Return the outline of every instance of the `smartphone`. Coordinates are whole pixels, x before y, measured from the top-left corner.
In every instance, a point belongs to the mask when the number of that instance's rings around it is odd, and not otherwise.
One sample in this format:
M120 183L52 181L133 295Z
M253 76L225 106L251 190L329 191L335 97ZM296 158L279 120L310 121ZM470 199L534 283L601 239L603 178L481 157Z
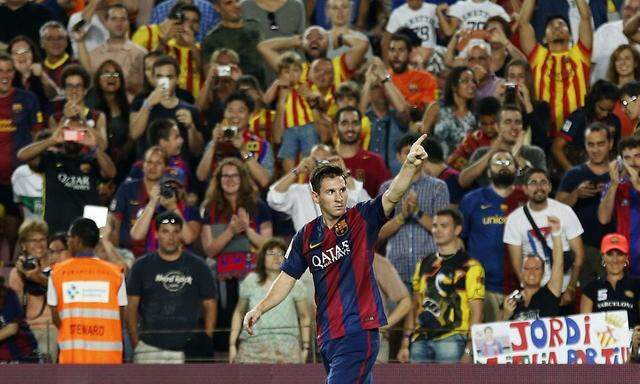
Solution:
M624 165L623 161L622 156L618 155L616 159L618 171L620 173L622 173L624 169Z
M517 83L507 82L505 85L504 104L516 104L516 99Z
M231 75L231 66L229 65L222 65L218 66L218 76L221 77L230 77Z
M108 213L109 212L107 207L91 205L85 205L83 211L83 217L93 220L96 224L98 228L102 228L106 226Z
M83 140L85 136L86 132L84 131L78 130L68 129L63 131L63 137L64 141L75 142L79 142Z
M169 88L170 81L168 77L159 77L157 81L157 86L161 88L163 90L168 90Z

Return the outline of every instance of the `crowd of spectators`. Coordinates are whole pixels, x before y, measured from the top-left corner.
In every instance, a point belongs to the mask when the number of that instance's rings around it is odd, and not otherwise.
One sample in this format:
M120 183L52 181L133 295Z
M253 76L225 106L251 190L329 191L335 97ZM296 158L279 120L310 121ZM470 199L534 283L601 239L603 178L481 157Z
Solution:
M626 309L631 329L640 323L640 133L640 0L406 0L3 0L0 9L0 260L7 272L0 285L0 361L57 362L58 351L55 304L46 302L56 264L72 258L66 232L75 219L87 214L87 206L108 207L94 255L124 269L128 301L122 320L126 361L164 363L211 360L215 354L232 363L305 362L314 358L314 286L307 271L284 302L261 321L252 336L241 329L243 315L264 297L279 272L293 234L321 213L308 183L311 172L322 164L334 164L345 170L349 207L384 193L420 134L430 135L422 144L429 156L380 232L373 263L390 324L382 328L379 361L424 362L471 362L469 328L476 323Z

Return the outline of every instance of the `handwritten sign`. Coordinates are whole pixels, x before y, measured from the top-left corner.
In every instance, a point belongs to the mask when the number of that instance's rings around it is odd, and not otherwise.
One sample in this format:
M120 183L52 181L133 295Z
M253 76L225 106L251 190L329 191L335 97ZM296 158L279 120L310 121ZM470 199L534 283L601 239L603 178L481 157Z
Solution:
M568 316L504 322L499 322L473 325L471 330L475 363L484 364L623 364L629 359L631 337L626 310Z

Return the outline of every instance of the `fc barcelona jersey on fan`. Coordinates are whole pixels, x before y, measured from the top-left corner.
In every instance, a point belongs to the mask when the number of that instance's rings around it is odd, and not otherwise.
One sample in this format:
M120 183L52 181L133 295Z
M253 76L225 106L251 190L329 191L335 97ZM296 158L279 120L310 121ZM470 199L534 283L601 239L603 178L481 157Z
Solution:
M367 329L375 329L387 324L378 287L373 270L373 246L376 242L379 230L386 221L381 196L375 199L360 203L347 211L332 228L326 227L321 216L308 223L295 235L287 252L282 271L297 279L309 268L313 276L317 309L317 329L319 344L348 334Z

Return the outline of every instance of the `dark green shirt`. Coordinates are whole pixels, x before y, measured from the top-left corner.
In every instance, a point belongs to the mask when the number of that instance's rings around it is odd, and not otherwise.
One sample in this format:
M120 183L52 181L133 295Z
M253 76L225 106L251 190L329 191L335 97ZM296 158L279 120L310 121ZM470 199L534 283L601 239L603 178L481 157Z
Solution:
M210 58L214 51L220 48L228 48L233 50L239 55L240 61L240 66L244 74L254 75L264 88L264 70L262 64L262 58L257 50L256 46L262 39L259 23L254 20L245 20L243 28L228 28L219 23L207 34L203 41L204 57L205 62L209 62Z

